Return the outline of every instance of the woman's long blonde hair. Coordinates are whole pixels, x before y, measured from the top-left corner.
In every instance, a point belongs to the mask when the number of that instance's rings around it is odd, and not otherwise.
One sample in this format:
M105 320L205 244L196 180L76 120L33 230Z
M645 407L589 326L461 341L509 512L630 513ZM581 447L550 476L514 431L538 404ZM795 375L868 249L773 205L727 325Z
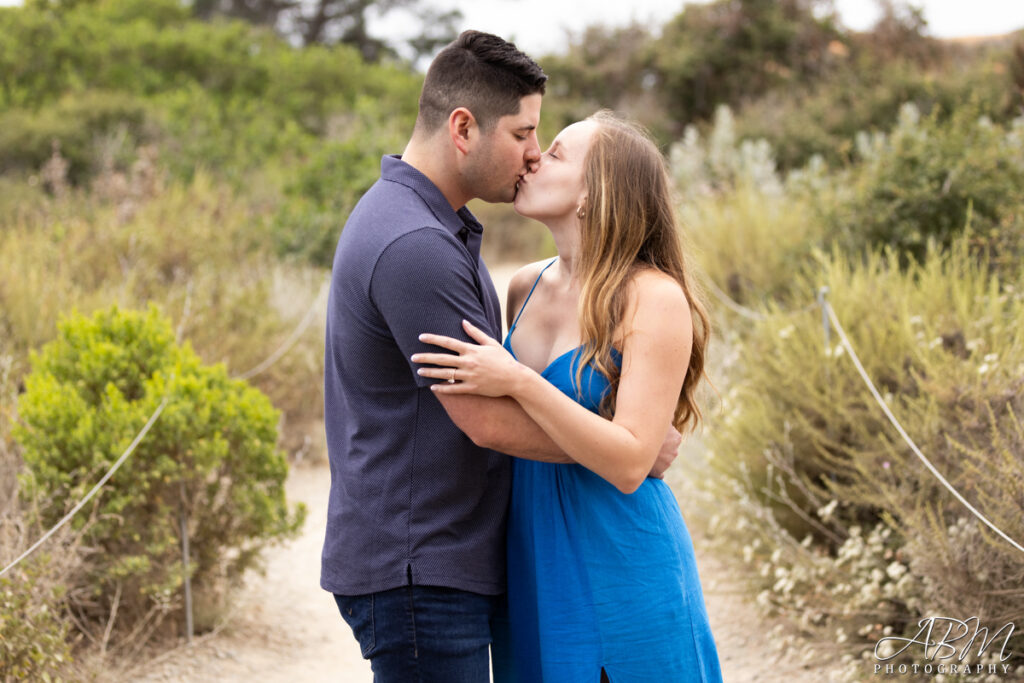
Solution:
M584 164L585 201L578 266L581 289L579 315L583 345L575 380L580 387L583 369L591 361L612 383L600 406L601 415L612 418L621 371L611 357L615 334L624 319L629 281L641 270L651 268L667 274L676 280L684 291L693 319L692 350L688 367L674 413L673 424L681 432L695 429L702 416L694 396L704 374L705 355L710 332L710 322L699 292L689 272L678 229L670 180L664 157L642 128L602 110L588 119L598 124Z

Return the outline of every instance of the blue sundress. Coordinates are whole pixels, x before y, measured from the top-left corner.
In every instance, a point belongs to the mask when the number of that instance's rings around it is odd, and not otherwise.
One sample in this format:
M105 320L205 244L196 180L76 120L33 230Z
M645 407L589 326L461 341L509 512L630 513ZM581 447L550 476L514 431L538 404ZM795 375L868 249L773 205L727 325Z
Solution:
M722 680L716 647L710 629L691 540L674 495L663 481L649 477L634 494L625 495L604 479L580 465L544 463L514 457L507 539L508 563L508 627L505 633L495 632L496 650L509 655L494 659L495 683L598 683L603 668L612 683L687 682L714 683ZM543 371L543 376L567 395L595 412L610 383L591 366L583 370L580 393L574 387L579 348L554 359ZM520 316L541 277L537 278L503 344L514 355L510 341ZM615 351L612 358L621 365L621 356Z

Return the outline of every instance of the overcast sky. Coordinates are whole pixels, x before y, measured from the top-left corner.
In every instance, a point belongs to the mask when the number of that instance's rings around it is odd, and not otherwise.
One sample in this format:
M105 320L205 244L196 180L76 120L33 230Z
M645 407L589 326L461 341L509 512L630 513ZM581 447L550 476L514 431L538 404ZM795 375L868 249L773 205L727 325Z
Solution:
M562 0L431 0L435 6L460 9L465 17L460 28L474 28L498 34L515 41L520 48L535 55L559 51L566 45L566 31L578 33L586 26L596 23L623 25L633 20L658 26L679 13L685 3L681 0L600 0L585 3ZM923 6L930 34L942 37L968 36L1000 34L1024 27L1024 0L918 0L912 4ZM867 29L877 20L879 13L875 0L835 0L835 5L844 24L854 29ZM417 28L396 15L384 20L388 29L411 34Z
M684 5L683 0L595 0L584 3L577 0L423 0L441 8L459 8L465 17L459 29L474 28L498 34L515 41L519 47L534 55L560 51L566 44L566 31L579 33L586 26L597 23L624 25L632 20L659 25L678 13ZM923 7L932 35L947 37L1000 34L1024 27L1024 0L916 0L913 4ZM844 24L855 29L868 29L878 17L877 4L872 0L834 0ZM419 28L396 12L379 22L373 22L371 31L410 36ZM20 5L22 0L0 0L0 5Z

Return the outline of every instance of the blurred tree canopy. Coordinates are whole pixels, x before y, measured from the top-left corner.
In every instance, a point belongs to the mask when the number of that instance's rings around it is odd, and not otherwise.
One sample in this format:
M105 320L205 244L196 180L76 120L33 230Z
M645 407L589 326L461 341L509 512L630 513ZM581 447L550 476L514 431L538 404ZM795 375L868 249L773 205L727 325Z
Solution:
M193 0L192 7L196 16L206 19L222 15L276 28L285 36L301 45L342 43L354 46L367 61L378 61L384 57L397 57L396 44L392 41L371 35L368 29L368 14L372 11L380 16L399 9L411 11L422 28L421 32L406 42L413 63L451 41L456 36L456 25L463 15L458 10L440 11L422 0L219 0Z
M791 82L818 79L828 66L828 44L841 36L832 4L821 0L739 0L689 6L665 26L661 36L653 46L653 62L669 113L676 120L707 119L720 103L739 103Z
M345 44L355 47L366 61L375 62L385 58L399 59L400 47L413 65L457 36L456 26L463 16L459 10L440 10L430 4L430 0L185 0L176 3L155 3L176 16L189 11L196 17L208 21L218 17L224 17L274 29L296 46ZM381 16L397 10L409 11L421 29L419 33L405 40L392 40L371 35L367 24L370 14ZM26 0L26 6L54 11L66 11L85 6L98 7L111 4L105 0Z
M720 0L704 5L688 5L655 36L647 27L635 24L625 28L588 27L571 45L567 55L544 60L558 94L617 108L646 110L649 126L677 135L689 121L709 119L719 104L737 105L790 82L818 79L829 66L829 44L842 37L832 4L826 0ZM650 101L656 102L662 122L651 120ZM638 100L647 104L636 108L627 104Z
M646 124L664 144L678 138L688 124L696 124L706 131L717 107L724 104L735 110L740 137L768 139L782 168L798 167L817 154L834 163L849 162L853 138L857 131L887 127L905 102L913 102L924 114L936 109L947 116L972 95L981 102L983 111L997 121L1006 121L1021 112L1024 65L1024 41L1016 49L962 46L930 37L921 10L901 0L878 0L882 14L869 31L851 31L840 23L831 0L718 0L705 4L687 6L661 28L636 24L623 28L589 27L571 39L568 52L541 60L551 79L546 115L558 128L607 106L624 112Z

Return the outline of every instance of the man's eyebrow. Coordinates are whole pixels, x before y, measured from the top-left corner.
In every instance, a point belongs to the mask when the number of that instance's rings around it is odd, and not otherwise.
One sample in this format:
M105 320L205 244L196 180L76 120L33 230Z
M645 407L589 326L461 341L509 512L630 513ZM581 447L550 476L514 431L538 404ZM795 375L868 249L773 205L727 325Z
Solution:
M523 125L525 126L521 126L516 129L518 131L531 131L536 129L536 125Z

